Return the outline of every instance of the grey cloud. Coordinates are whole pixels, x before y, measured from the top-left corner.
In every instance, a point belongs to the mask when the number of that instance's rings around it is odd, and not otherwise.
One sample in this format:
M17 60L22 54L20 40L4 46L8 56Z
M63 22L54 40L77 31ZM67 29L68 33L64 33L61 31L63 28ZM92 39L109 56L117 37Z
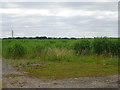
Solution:
M82 37L87 36L85 37L103 36L113 36L117 37L117 20L115 19L97 19L91 16L74 16L65 18L65 17L50 16L32 15L26 16L20 17L22 16L14 17L16 15L12 14L4 14L3 17L3 31L5 35L4 35L5 37L10 36L11 32L11 30L14 30L16 36L55 36L62 37L66 36L70 37L74 36L75 37ZM46 3L42 2L38 3L34 2L27 3L29 2L25 2L21 3L5 3L3 4L3 8L19 8L24 10L24 8L29 9L46 9L48 10L53 9L56 13L57 11L57 9L61 9L68 8L75 10L85 10L90 11L90 10L94 11L98 10L102 12L103 11L117 11L117 3L98 3L92 2L94 3L88 2L80 2L62 3Z
M106 11L104 10L116 11L118 7L118 3L116 2L37 2L39 3L35 2L15 2L17 3L13 2L15 3L3 3L3 8L27 8L31 9L29 8L36 9L51 9L66 8L78 9L87 10L101 10Z

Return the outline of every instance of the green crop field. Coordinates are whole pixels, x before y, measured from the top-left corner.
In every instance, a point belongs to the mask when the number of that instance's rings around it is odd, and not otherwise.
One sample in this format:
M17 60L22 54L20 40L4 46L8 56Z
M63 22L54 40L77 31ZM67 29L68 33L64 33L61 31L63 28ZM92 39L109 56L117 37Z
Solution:
M95 38L93 39L3 39L2 42L2 54L3 60L8 60L15 67L20 67L19 71L25 71L29 73L25 73L30 76L35 77L46 79L50 79L67 78L77 77L84 76L103 76L115 74L118 74L118 58L120 51L120 42L118 39L108 38Z

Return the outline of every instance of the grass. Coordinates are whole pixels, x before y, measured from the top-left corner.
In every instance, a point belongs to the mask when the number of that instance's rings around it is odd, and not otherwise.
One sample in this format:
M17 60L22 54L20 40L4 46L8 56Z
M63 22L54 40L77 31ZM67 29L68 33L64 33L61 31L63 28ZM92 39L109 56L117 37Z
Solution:
M28 69L29 68L23 69L26 71L31 73L28 73L28 75L33 76L39 78L44 78L44 77L48 79L52 79L50 78L54 79L69 78L81 77L82 75L82 77L85 76L106 76L112 74L117 74L117 67L115 67L111 65L104 66L93 64L83 64L79 65L75 64L67 64L63 63L65 64L56 63L58 64L54 63L56 64L45 65L47 66L39 67L39 66Z
M117 39L110 39L104 38L106 39L99 38L101 39L87 39L83 40L79 39L75 40L67 39L69 40L59 39L36 39L6 39L2 41L3 43L2 42L3 48L2 46L3 55L3 59L9 60L11 64L16 68L16 67L19 68L19 71L29 72L26 74L32 77L35 77L45 79L52 79L71 78L85 76L105 76L114 74L118 74L118 57L117 57L119 54L117 50L118 49L120 49ZM112 41L117 43L113 44L114 43L111 44ZM104 45L105 40L107 40L105 44ZM109 46L109 48L105 48L108 46Z
M98 56L80 56L78 60L73 61L69 62L57 61L52 62L50 61L43 61L45 62L37 60L34 62L31 60L19 60L15 62L17 63L12 63L16 66L14 67L23 67L18 70L20 71L29 72L27 73L26 74L32 77L36 77L44 80L53 79L55 79L70 78L89 76L105 76L109 75L118 74L118 65L117 67L118 59L116 58L111 58L107 57L105 58L102 56L96 57ZM29 61L29 65L28 63Z

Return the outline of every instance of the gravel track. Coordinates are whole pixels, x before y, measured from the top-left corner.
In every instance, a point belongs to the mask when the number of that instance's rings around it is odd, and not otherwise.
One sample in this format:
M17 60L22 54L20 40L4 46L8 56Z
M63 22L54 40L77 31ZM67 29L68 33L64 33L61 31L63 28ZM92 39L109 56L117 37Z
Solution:
M3 74L3 81L5 84L5 88L118 88L118 75L112 75L104 77L81 77L77 78L61 79L54 80L44 81L37 78L32 78L24 75L24 72L19 72L14 68L10 65L6 65L4 61L2 68L3 70L2 76Z

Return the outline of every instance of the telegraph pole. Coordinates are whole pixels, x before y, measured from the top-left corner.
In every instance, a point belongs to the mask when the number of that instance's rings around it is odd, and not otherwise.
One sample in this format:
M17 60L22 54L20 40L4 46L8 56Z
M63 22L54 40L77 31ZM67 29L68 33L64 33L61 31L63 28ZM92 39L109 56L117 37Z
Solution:
M12 31L12 39L13 37L13 29Z

